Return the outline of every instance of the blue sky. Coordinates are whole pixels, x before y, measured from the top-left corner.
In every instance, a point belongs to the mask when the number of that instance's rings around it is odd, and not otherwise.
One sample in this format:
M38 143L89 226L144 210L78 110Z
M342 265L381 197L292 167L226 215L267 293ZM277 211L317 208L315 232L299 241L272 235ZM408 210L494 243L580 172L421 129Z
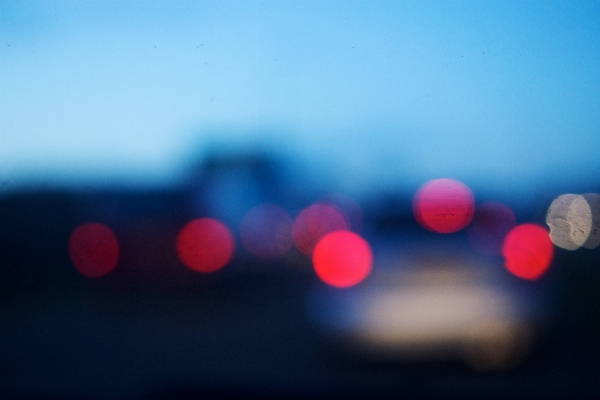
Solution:
M249 2L0 2L0 179L4 188L33 184L99 185L112 184L151 186L168 185L183 174L194 156L211 142L240 148L264 143L304 161L311 175L322 171L346 191L410 187L431 178L454 177L476 187L497 186L525 190L533 186L600 180L600 2Z

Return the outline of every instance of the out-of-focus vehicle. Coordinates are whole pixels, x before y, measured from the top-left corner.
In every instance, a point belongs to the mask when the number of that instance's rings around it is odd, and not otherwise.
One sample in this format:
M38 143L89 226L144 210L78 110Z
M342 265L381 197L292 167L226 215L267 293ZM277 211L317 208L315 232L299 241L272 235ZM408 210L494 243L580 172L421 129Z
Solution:
M523 283L508 274L499 262L450 249L446 252L440 251L439 246L414 252L410 255L392 258L375 265L372 275L361 285L344 291L318 286L311 293L308 310L316 323L339 349L365 359L385 361L419 361L453 359L461 358L476 369L492 369L512 366L521 361L531 348L537 331L543 322L546 312L538 286L533 283Z

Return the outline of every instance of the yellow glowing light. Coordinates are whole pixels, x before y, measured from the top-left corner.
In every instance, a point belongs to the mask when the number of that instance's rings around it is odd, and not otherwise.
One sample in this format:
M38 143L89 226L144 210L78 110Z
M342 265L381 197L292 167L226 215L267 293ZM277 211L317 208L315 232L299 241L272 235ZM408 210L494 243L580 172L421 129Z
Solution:
M380 280L376 276L360 298L355 299L359 316L354 337L357 345L366 344L374 351L381 349L400 359L444 358L453 354L460 356L472 366L479 369L507 367L521 360L528 350L532 332L527 321L522 316L523 305L521 300L503 286L494 273L472 267L452 267L448 266L395 273L395 279L391 277Z

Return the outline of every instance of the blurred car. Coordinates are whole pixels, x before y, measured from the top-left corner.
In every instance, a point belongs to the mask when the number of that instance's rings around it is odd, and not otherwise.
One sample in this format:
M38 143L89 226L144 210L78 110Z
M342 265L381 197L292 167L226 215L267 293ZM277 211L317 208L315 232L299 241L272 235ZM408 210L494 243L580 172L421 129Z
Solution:
M371 360L412 361L462 359L476 369L504 368L516 364L528 353L546 313L539 285L531 282L520 282L505 271L501 264L482 257L475 257L467 252L443 251L433 247L427 250L420 249L411 256L394 258L376 265L372 275L359 286L344 290L319 286L314 288L309 301L309 312L317 324L339 349Z

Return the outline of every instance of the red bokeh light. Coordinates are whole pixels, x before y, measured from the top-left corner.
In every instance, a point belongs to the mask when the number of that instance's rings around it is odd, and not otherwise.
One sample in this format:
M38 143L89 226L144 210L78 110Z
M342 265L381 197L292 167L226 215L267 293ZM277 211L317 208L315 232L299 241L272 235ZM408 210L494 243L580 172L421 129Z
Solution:
M74 229L70 236L68 244L70 258L78 272L87 277L96 278L106 275L114 269L117 263L119 256L119 247L117 239L111 229L104 225L99 223L86 223Z
M200 218L192 221L183 227L178 236L176 242L176 247L177 253L182 263L191 269L200 272L206 273L213 272L225 266L232 259L235 245L233 236L229 229L221 222L210 218Z
M335 287L342 288L349 287L357 284L365 279L371 271L373 259L371 249L369 245L362 237L355 233L345 230L332 232L326 235L318 242L313 252L313 266L318 277L325 283Z
M440 233L450 233L458 231L468 225L473 217L475 205L473 194L469 188L461 182L451 179L437 179L424 184L417 192L413 201L413 210L416 218L420 225L432 231Z
M505 266L511 273L520 278L530 280L535 280L543 276L548 269L552 261L554 252L553 244L546 229L536 224L523 224L517 226L510 231L506 237L502 249L502 253L505 258Z
M500 255L502 251L503 240L508 233L516 224L516 219L512 210L507 206L501 203L493 202L486 202L477 207L472 222L467 230L469 242L474 249L483 254L490 255Z
M327 233L339 230L346 230L350 228L344 216L338 209L331 205L320 203L316 203L304 209L296 218L292 226L292 238L298 249L307 256L311 256L315 246L320 239Z
M292 246L292 238L291 234L292 220L288 213L280 207L272 204L264 204L253 208L247 213L242 222L240 228L241 241L245 248L251 253L261 258L267 259L271 259L279 257L285 254Z

